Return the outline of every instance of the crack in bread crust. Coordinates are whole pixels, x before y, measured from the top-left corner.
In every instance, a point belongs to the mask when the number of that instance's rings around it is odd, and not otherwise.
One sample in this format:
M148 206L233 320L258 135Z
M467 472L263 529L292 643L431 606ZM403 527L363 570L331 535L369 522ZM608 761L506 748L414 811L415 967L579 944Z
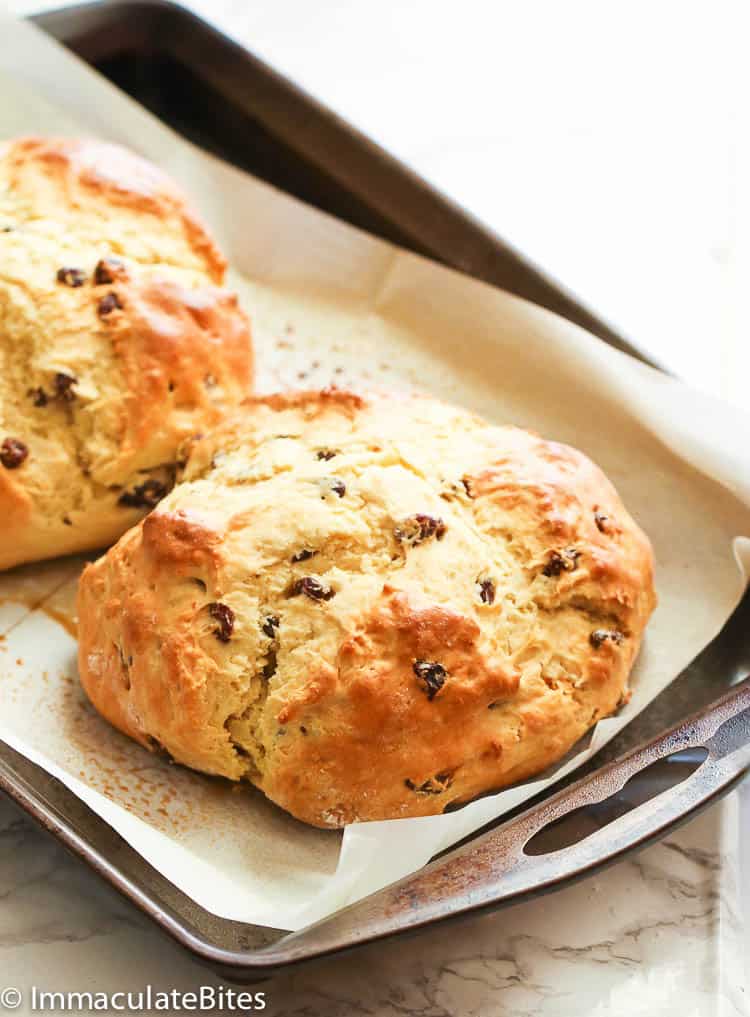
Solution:
M433 813L540 771L563 756L597 719L612 713L627 696L627 679L654 601L651 547L604 476L583 454L511 427L492 427L472 414L427 397L360 395L332 390L250 398L237 416L191 448L180 483L147 519L83 574L79 597L81 678L92 701L110 720L144 743L154 737L178 762L235 780L248 779L296 817L319 826ZM133 661L122 681L122 653Z

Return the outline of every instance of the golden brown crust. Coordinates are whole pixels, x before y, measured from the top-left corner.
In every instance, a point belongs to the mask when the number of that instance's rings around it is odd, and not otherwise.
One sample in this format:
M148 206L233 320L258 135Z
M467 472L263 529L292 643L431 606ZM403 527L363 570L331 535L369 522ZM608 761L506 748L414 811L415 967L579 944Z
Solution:
M489 426L476 416L425 397L364 396L332 390L251 399L240 414L192 449L182 482L154 512L84 574L80 588L80 672L87 694L106 717L145 745L161 744L178 762L233 779L249 779L292 814L317 826L338 826L351 821L431 814L540 771L561 757L596 720L613 712L627 696L627 678L654 602L651 548L600 470L579 452L514 428Z
M0 509L8 521L0 541L0 569L22 562L110 544L168 489L174 477L180 446L191 435L214 426L247 395L252 379L252 349L248 324L233 294L220 287L226 263L179 189L158 169L119 147L92 141L27 138L0 146L0 442L20 442L27 453L20 464L0 457Z
M0 146L0 159L3 163L8 186L15 192L20 202L27 202L42 214L89 212L96 214L103 210L109 219L115 209L131 214L136 228L173 230L184 235L184 240L197 260L193 267L202 269L214 283L223 283L226 267L226 260L187 197L163 171L125 148L93 139L25 137Z

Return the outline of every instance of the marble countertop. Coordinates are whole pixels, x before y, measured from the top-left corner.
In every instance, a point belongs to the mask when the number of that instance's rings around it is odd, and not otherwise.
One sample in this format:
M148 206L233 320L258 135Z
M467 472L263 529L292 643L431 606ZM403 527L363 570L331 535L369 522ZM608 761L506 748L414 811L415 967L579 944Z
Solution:
M460 26L452 4L422 0L377 5L331 0L321 8L293 0L251 5L238 0L194 0L192 6L265 56L496 227L683 375L729 399L743 399L750 354L743 340L750 317L743 294L750 253L750 202L737 183L750 177L750 150L737 131L739 4L725 3L710 21L675 3L636 6L605 24L592 0L570 0L563 21L540 34L541 2L509 6L464 2ZM330 1017L410 1015L474 1017L591 1017L608 1014L746 1017L749 938L743 940L741 913L750 914L750 865L743 866L740 845L750 843L750 783L664 842L596 877L537 901L405 941L368 948L343 959L311 966L265 984L269 1014ZM176 948L83 867L0 798L0 987L119 992L145 985L188 990L218 981ZM21 13L56 4L12 0L5 5ZM605 43L597 47L575 25L593 25ZM674 56L665 85L663 52ZM629 73L636 50L638 74ZM28 998L16 1012L30 1012Z
M750 133L744 129L750 70L744 47L746 6L743 0L722 0L717 5L686 4L678 0L603 5L597 0L529 0L522 4L481 0L327 0L321 5L302 0L181 0L188 6L283 72L484 221L687 381L746 407L750 348L750 308L745 283L750 270ZM0 0L18 14L69 5L73 0Z
M609 1015L636 1017L744 1017L747 1013L737 882L738 798L735 794L660 844L602 874L538 900L410 939L367 948L335 960L314 964L264 983L268 1013L278 1017L602 1017ZM217 985L219 981L161 936L145 919L5 802L0 802L0 987L13 986L28 994L33 984L50 991L132 992L149 983L157 990L195 991L200 985ZM27 1004L15 1012L30 1013Z

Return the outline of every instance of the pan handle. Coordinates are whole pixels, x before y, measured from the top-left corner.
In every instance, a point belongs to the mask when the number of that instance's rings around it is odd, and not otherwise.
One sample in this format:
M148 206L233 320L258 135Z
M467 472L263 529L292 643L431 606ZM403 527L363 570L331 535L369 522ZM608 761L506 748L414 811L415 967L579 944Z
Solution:
M404 931L415 930L449 915L466 914L485 908L508 905L552 889L569 879L586 875L659 837L731 788L750 766L750 678L746 678L707 710L692 717L640 747L404 879L298 933L290 934L252 955L252 965L284 965ZM569 846L544 853L526 853L525 849L534 836L575 810L607 801L620 792L631 778L649 766L678 752L705 749L705 758L687 778Z

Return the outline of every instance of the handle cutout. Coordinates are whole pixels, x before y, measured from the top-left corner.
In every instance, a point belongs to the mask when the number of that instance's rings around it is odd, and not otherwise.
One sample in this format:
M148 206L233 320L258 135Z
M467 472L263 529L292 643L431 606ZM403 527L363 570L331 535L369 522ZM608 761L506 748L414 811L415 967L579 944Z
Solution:
M524 847L524 853L529 856L538 856L564 849L580 842L627 813L687 780L704 762L709 753L705 747L692 747L671 754L656 761L632 776L623 788L601 802L582 806L549 823L531 837Z

